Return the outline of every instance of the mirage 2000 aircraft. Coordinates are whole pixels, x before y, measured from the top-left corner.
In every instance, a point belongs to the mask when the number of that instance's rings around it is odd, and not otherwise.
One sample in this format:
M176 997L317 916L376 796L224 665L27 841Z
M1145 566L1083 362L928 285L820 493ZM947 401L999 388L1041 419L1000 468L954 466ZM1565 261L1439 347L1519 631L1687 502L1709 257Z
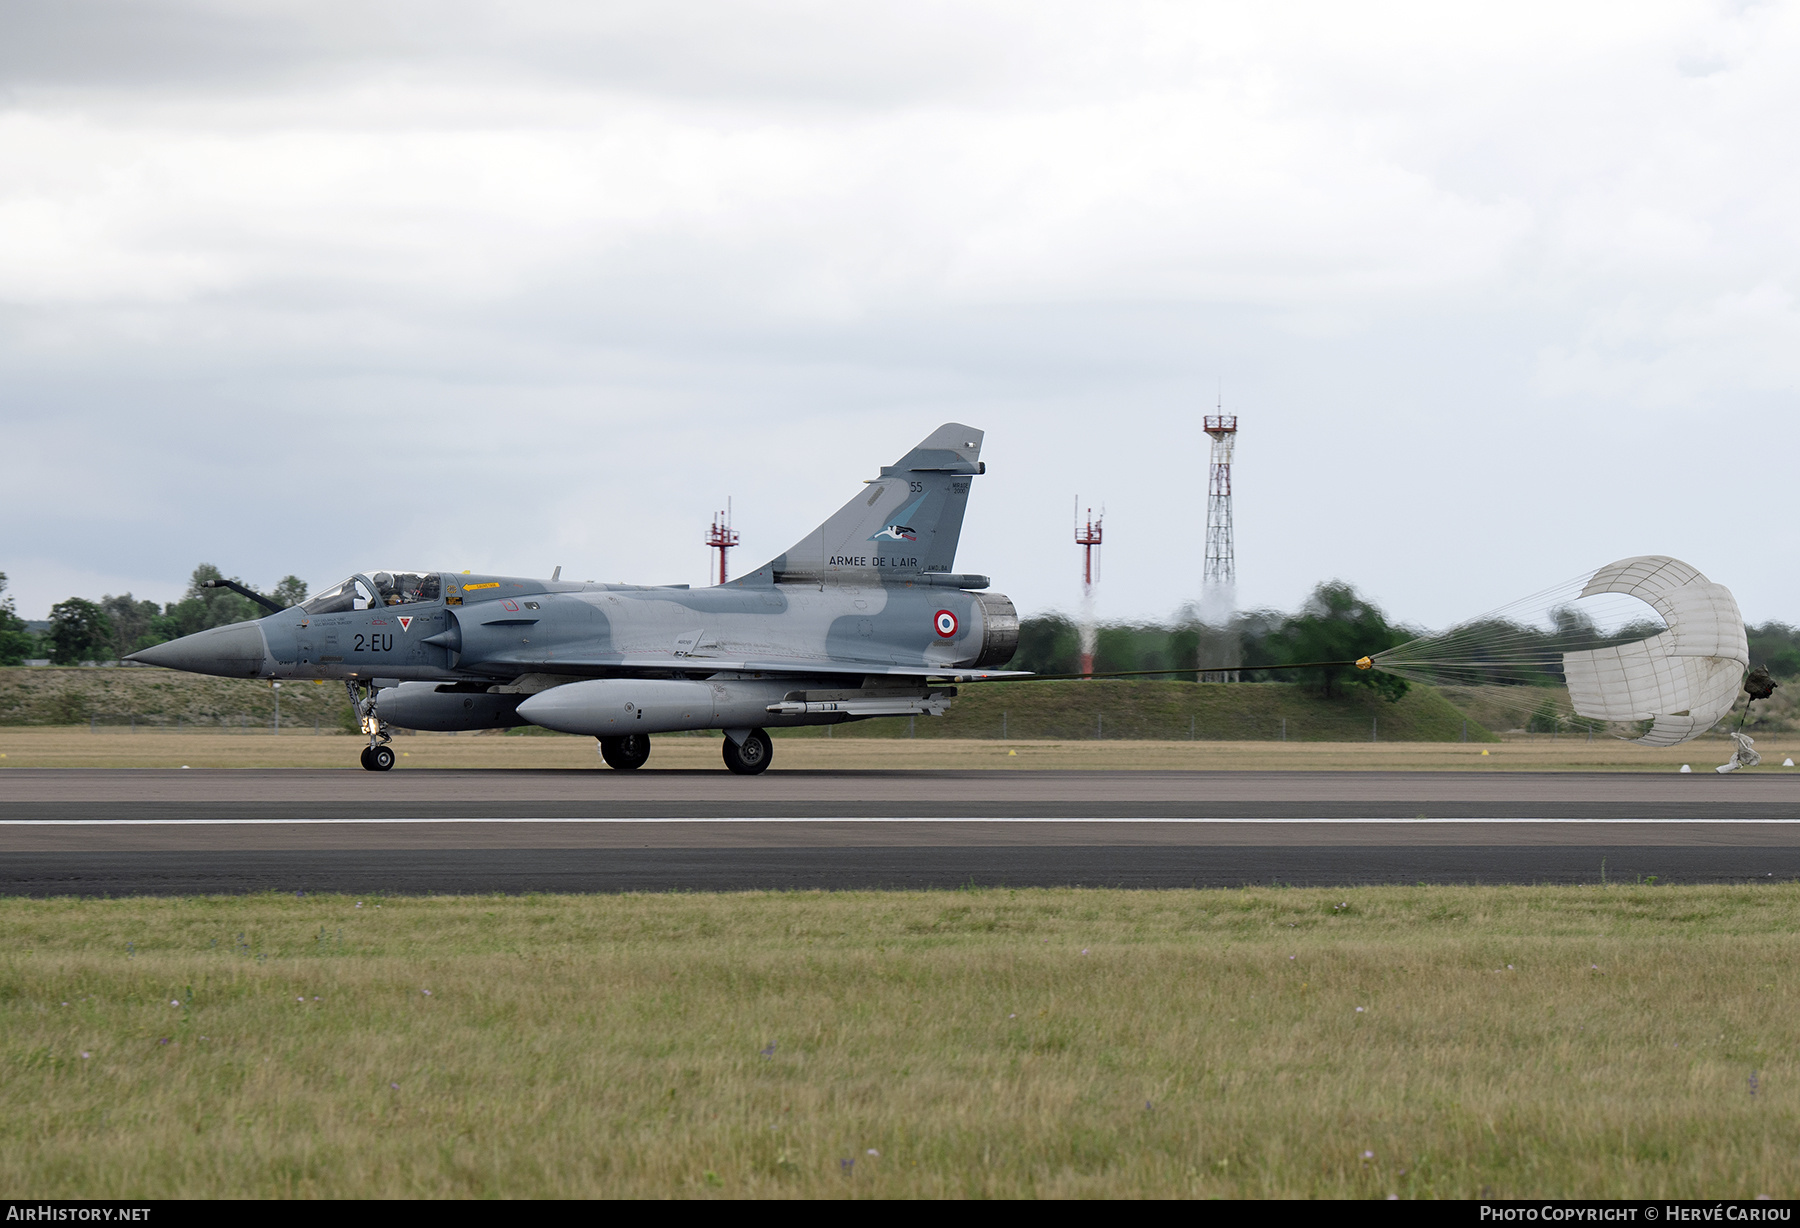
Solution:
M653 733L720 728L725 763L733 773L760 774L772 760L768 727L833 724L879 716L943 714L961 680L1000 676L1018 644L1018 615L1007 597L983 592L989 578L952 571L971 480L982 472L982 431L949 423L939 428L787 552L745 576L715 587L641 586L422 571L362 571L304 603L257 620L215 628L133 653L128 661L220 676L344 680L369 740L361 764L379 772L394 767L389 726L443 732L532 725L598 738L600 756L615 769L635 769L647 761Z

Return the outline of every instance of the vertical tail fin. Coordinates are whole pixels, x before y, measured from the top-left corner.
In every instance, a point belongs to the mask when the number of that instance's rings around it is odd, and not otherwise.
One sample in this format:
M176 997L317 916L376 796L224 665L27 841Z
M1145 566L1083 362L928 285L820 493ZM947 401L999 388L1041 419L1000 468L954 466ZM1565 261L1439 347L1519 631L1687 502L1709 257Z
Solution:
M732 583L751 585L787 582L877 584L888 578L911 578L927 572L952 572L972 477L986 471L979 458L984 432L954 422L941 426L896 463L882 468L879 477L825 522L782 555Z

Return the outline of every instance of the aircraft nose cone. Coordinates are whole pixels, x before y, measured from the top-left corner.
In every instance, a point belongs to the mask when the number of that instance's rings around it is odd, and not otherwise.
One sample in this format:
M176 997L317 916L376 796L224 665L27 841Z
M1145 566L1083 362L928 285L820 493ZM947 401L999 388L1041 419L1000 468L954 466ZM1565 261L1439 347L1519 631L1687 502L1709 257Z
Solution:
M265 663L266 647L261 629L256 622L244 622L206 630L129 654L124 660L191 672L230 677L254 677L260 674Z

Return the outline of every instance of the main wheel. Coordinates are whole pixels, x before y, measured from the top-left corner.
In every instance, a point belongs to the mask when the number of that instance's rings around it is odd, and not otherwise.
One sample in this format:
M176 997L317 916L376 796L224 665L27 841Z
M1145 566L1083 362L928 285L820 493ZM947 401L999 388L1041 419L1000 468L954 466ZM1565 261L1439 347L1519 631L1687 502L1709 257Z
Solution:
M359 758L361 765L365 770L376 770L371 763L370 754L371 748L366 746L361 750Z
M394 767L396 760L395 752L389 746L379 745L369 750L367 766L374 771L387 771Z
M648 759L651 747L648 735L636 734L623 736L599 738L599 753L610 767L616 770L633 770L643 765Z
M724 739L723 756L726 765L732 773L749 775L760 774L768 768L772 759L772 741L763 729L758 728L751 731L740 747L728 736Z

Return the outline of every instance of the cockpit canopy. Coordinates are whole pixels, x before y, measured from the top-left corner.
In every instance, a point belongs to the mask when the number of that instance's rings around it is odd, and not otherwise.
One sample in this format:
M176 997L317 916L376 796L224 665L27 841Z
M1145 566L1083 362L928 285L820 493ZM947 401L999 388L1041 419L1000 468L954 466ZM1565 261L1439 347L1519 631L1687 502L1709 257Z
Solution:
M442 597L441 574L395 571L376 571L371 573L360 573L313 597L300 607L310 615L332 614L372 608L434 602Z

